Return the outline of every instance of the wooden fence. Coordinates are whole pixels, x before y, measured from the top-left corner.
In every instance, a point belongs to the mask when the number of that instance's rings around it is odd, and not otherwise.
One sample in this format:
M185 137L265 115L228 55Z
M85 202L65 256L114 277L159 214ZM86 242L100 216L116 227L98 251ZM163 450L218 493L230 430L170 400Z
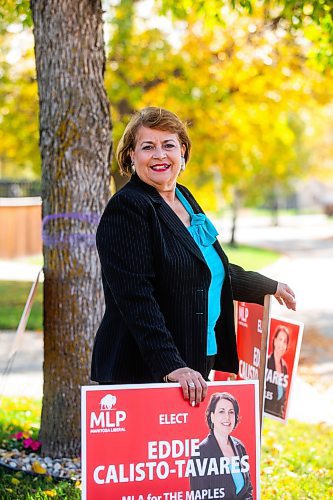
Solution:
M0 258L7 259L38 254L42 252L41 223L42 219L41 206L41 199L38 197L25 197L23 198L0 198Z

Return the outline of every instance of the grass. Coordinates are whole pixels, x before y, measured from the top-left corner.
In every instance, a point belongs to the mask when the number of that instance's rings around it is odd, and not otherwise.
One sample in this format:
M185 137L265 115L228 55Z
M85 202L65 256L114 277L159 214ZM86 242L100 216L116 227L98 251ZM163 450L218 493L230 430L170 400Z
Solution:
M223 244L223 248L228 257L230 262L242 266L244 269L256 271L264 268L272 264L280 257L279 253L271 250L243 245L241 245L234 247L227 244Z
M28 282L8 281L0 281L0 308L1 312L0 319L0 330L15 330L17 327L32 284ZM271 264L279 258L279 254L269 250L242 245L235 247L231 247L228 245L222 245L228 256L230 262L240 265L246 269L251 270L259 270ZM43 331L42 312L43 298L42 283L39 283L36 295L27 326L27 330ZM36 262L41 259L40 255L32 258Z
M263 437L261 472L261 486L263 499L268 500L327 500L333 497L333 460L331 443L333 442L333 427L322 424L308 424L295 421L290 421L285 425L275 421L265 419L265 427Z
M52 497L69 500L78 500L81 496L80 485L69 481L58 481L48 477L36 477L19 471L12 472L0 466L0 496L1 500L25 499L28 500L33 499L42 500ZM24 398L1 398L0 411L0 447L6 447L6 438L12 434L19 431L32 431L32 438L37 438L40 422L41 402L37 400Z
M333 440L333 428L322 424L308 424L290 420L286 425L265 418L262 448L261 475L261 481L262 499L267 500L325 500L333 497L333 457L330 444ZM28 476L21 472L11 473L0 467L0 496L1 500L24 499L46 499L52 496L61 499L75 500L80 498L80 490L78 486L67 481L55 481L49 478ZM3 398L0 410L0 446L6 436L20 430L27 430L32 429L35 434L39 425L40 401L23 398Z
M7 281L0 281L0 308L1 312L0 319L0 330L15 330L18 325L27 299L31 288L31 282ZM38 286L38 287L27 326L28 330L42 331L43 327L42 315L43 299L42 282Z

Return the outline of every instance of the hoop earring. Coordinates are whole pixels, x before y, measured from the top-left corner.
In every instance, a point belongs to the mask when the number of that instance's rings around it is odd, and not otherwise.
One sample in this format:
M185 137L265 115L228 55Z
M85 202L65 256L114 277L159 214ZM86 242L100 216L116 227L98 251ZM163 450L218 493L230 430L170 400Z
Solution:
M131 166L131 172L133 175L136 171L134 161L132 161Z

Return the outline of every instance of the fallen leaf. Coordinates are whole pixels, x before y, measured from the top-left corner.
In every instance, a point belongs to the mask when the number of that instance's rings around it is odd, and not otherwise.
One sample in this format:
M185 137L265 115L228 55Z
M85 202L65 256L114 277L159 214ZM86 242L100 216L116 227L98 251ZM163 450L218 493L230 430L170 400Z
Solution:
M45 474L47 470L43 467L41 465L38 461L34 461L32 465L32 470L36 473L41 474Z

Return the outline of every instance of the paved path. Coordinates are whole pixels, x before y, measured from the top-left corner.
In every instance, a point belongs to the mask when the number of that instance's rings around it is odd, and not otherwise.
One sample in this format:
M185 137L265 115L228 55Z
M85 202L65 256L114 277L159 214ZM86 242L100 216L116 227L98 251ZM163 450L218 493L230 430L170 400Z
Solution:
M9 396L19 395L41 399L43 392L43 377L42 373L43 357L43 334L38 332L24 332L21 343L14 358L13 364L8 376L0 375L0 395ZM3 374L3 371L7 365L8 355L14 342L15 332L0 332L0 373Z

